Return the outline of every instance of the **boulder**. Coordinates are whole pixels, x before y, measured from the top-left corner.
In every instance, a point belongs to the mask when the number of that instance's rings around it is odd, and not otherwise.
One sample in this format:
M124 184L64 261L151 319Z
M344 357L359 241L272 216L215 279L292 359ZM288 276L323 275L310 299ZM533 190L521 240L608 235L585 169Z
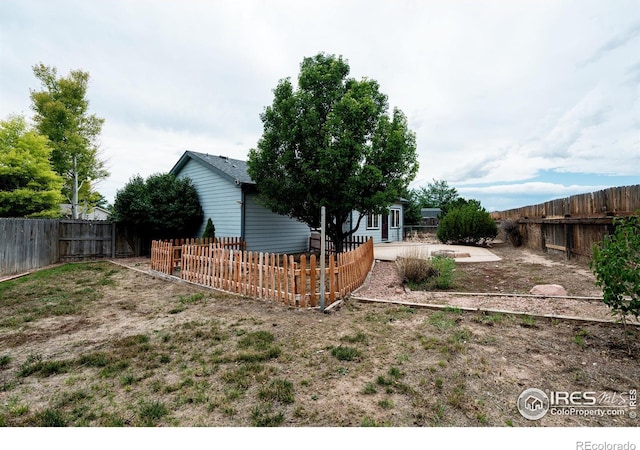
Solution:
M547 284L543 285L536 285L530 290L530 294L536 295L547 296L567 296L567 292L563 286L555 284Z

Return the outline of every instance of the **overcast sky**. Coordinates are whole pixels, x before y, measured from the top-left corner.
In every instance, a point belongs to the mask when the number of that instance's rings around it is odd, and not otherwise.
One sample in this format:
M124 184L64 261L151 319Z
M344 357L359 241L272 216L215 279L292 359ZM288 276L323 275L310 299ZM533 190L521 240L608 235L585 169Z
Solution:
M376 79L393 107L403 110L417 136L420 171L412 187L425 186L434 179L445 180L464 197L479 199L488 210L502 210L610 187L640 183L640 0L420 1L397 0L331 1L241 0L225 1L161 0L98 1L0 0L0 120L17 113L31 118L29 91L41 88L31 69L35 63L55 66L61 76L76 68L90 73L90 112L106 119L101 138L102 155L112 175L96 187L110 202L131 176L169 171L186 149L245 160L263 132L259 114L273 101L273 89L281 78L297 79L301 59L322 52L341 55L349 61L352 77Z

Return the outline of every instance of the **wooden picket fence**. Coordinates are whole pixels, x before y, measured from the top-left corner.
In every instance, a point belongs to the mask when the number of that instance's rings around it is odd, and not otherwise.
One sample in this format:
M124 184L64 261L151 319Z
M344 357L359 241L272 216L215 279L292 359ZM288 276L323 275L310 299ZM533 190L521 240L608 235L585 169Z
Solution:
M222 237L220 238L202 238L176 239L161 241L152 241L151 256L151 269L171 275L181 267L182 259L182 249L184 245L208 246L214 244L222 248L238 250L242 251L246 250L246 243L242 238L236 237Z
M268 300L281 305L300 307L316 307L320 300L320 267L316 256L300 255L299 262L291 255L285 255L242 251L224 247L216 243L207 245L187 244L182 245L180 276L184 280L252 298ZM373 240L371 238L354 250L328 258L325 280L325 307L342 298L363 284L373 264ZM172 263L168 261L171 251L168 243L154 242L152 248L152 269L166 273L171 269ZM154 254L158 259L154 263Z

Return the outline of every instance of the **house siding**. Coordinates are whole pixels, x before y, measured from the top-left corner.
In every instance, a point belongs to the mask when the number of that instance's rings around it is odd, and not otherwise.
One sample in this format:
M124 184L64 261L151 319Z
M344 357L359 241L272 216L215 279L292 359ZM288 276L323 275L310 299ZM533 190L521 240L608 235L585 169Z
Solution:
M255 193L246 193L244 201L245 214L244 223L244 235L247 245L247 250L274 253L296 254L308 251L310 230L306 224L282 215L275 214L258 203Z
M204 219L197 236L201 236L204 231L208 217L212 219L217 237L234 237L241 236L242 194L240 187L215 174L210 170L191 158L182 168L177 175L180 179L186 177L190 178L198 194L204 214Z

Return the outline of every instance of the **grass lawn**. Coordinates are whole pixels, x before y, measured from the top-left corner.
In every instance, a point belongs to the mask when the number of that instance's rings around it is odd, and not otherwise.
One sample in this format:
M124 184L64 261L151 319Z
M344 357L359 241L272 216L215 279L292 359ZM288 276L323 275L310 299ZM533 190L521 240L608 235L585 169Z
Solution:
M637 421L625 416L569 417L548 415L536 422L522 418L516 407L517 396L527 387L555 390L628 393L640 380L637 330L633 329L634 356L628 357L620 326L465 313L458 310L434 311L347 301L338 311L325 315L315 310L286 308L257 300L237 298L188 285L168 282L106 262L67 264L0 284L0 426L468 426L637 426Z

